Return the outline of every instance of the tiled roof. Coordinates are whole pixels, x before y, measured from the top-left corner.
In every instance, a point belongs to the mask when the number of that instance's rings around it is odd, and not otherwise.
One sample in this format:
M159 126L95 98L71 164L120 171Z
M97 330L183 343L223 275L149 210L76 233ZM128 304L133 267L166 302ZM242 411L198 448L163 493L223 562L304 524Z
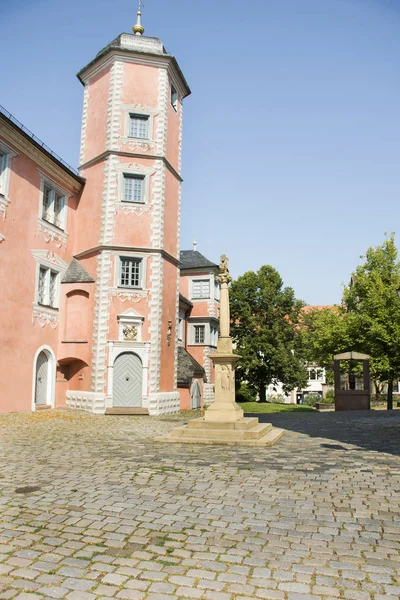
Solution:
M73 258L63 278L62 279L62 283L86 283L95 281L87 272L79 262L77 259Z
M181 269L202 268L214 268L218 266L214 263L210 261L197 251L193 250L185 250L180 252L180 264Z
M177 378L178 386L185 386L189 385L192 381L193 377L205 377L205 371L203 367L188 353L186 349L181 346L178 349L178 371Z

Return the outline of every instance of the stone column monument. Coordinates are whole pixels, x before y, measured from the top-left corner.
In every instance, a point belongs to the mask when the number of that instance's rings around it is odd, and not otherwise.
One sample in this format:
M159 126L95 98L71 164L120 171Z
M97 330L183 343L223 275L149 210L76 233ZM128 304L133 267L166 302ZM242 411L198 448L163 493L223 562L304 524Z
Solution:
M243 419L244 414L242 410L235 400L235 365L240 356L233 354L232 339L230 336L230 317L229 284L232 280L228 267L228 258L222 254L220 264L220 272L216 279L221 284L220 305L220 331L217 346L217 352L210 357L215 366L215 400L208 408L205 415L205 421L216 422L233 422Z
M216 373L215 384L215 400L207 409L204 417L190 421L187 425L177 427L167 436L156 438L156 441L175 443L243 445L250 446L273 446L282 436L285 430L274 428L269 424L260 424L257 418L244 418L243 409L235 402L235 366L240 357L234 354L230 332L229 283L233 280L229 273L227 256L222 254L220 264L220 272L217 278L221 285L220 310L220 330L216 353L210 356L215 366Z

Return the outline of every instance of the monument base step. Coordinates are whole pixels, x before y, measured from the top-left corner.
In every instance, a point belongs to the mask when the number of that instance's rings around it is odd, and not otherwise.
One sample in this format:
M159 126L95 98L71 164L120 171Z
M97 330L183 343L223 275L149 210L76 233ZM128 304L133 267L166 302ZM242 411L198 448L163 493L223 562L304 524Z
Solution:
M147 408L132 408L126 407L128 408L120 407L108 407L110 408L106 408L105 415L149 415L149 412Z
M202 418L191 421L186 425L174 428L168 435L156 438L156 441L171 443L194 444L216 444L231 445L254 446L266 447L274 445L284 434L284 429L273 428L271 424L260 424L256 418L242 419L234 423L219 423L206 421Z

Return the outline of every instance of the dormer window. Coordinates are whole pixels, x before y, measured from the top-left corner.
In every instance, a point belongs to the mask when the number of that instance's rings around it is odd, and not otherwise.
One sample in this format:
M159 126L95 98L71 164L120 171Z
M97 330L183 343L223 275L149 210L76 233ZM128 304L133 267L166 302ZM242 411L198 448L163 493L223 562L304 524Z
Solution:
M148 139L149 135L149 117L145 115L130 114L130 125L129 136L131 137L143 139Z

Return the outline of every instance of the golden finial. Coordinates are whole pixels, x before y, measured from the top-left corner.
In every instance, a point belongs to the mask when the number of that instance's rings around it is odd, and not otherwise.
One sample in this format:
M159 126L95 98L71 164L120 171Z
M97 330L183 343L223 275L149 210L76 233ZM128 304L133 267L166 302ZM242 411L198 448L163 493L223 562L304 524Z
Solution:
M144 8L144 4L143 0L139 0L139 5L137 15L137 23L133 26L132 30L134 34L135 35L139 35L139 36L143 35L144 31L145 31L144 28L141 23L141 15L142 17L141 9L142 5Z

